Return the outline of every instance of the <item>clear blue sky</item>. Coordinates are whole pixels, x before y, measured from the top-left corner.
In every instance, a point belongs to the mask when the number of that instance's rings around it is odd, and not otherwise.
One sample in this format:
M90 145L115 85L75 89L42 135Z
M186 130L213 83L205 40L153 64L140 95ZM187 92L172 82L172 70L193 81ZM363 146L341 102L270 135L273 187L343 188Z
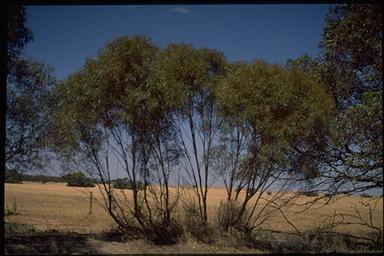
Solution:
M306 52L312 56L319 53L318 47L325 18L330 5L325 4L319 5L188 5L178 6L172 5L98 6L27 6L28 17L27 24L32 30L35 39L25 49L26 55L46 62L54 67L57 78L62 79L72 72L77 71L83 64L86 58L95 57L98 50L104 46L107 41L118 36L140 34L150 37L156 44L163 47L170 42L183 42L190 43L197 47L207 47L214 48L224 53L229 60L251 60L255 58L262 58L271 63L285 63L287 59L297 57Z

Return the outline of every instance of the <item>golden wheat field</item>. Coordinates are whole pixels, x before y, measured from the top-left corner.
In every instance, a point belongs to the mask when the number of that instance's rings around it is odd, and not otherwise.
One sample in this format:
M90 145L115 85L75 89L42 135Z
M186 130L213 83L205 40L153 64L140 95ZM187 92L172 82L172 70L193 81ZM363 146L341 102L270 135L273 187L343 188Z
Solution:
M31 224L41 230L47 230L54 229L60 231L70 231L82 233L96 233L110 229L113 224L113 220L109 216L102 207L102 196L97 186L93 188L85 188L69 187L62 183L45 183L25 182L22 184L5 184L5 210L16 208L16 214L8 215L5 216L5 221L23 224ZM320 201L317 205L304 212L298 213L299 207L290 207L286 212L286 217L301 231L303 231L324 225L326 221L326 216L331 216L335 213L356 214L353 207L356 206L362 218L367 221L370 221L367 207L362 206L360 202L360 197L356 196L349 196L341 198L330 204L322 206ZM208 208L210 220L214 221L216 214L216 208L219 204L221 200L225 199L226 193L224 188L211 188L208 193ZM285 219L279 212L275 212L261 227L263 228L282 231L294 231L293 227L287 223ZM372 225L383 228L383 200L381 197L372 213ZM339 231L360 235L368 230L361 225L346 225L338 227ZM186 201L191 200L191 189L183 189L181 204ZM91 191L94 199L92 207L92 215L89 214L89 195ZM297 199L299 203L312 199L307 197L303 196ZM371 200L371 206L373 210L373 202L378 200ZM128 194L129 190L119 191ZM261 202L260 207L264 206ZM268 196L272 197L273 193Z

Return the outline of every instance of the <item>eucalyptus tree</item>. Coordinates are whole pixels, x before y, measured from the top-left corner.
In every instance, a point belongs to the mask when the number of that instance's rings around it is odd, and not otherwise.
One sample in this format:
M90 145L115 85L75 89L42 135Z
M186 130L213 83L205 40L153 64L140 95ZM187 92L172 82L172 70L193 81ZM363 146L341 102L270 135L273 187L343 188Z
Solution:
M295 68L288 69L277 65L272 65L260 60L256 60L250 63L234 63L226 76L216 90L222 122L220 133L221 142L215 149L215 160L213 164L218 166L227 190L227 204L239 203L239 207L236 211L236 216L228 215L228 219L223 222L225 231L235 226L251 229L261 225L270 215L270 208L280 209L278 203L282 198L283 192L290 187L289 177L293 175L311 175L315 168L309 163L303 164L306 154L306 143L317 129L327 123L329 114L332 110L332 100L323 88L311 77L300 70ZM265 195L266 191L271 188L277 189L268 199ZM239 196L241 190L244 190L244 196Z
M159 76L166 85L177 88L179 100L179 103L175 117L177 124L179 138L183 151L184 166L188 181L192 184L198 203L198 208L200 224L204 225L208 223L207 200L209 187L212 185L211 176L213 172L209 162L217 130L216 106L214 91L220 79L225 73L226 61L223 54L211 49L203 48L195 48L190 45L184 44L175 44L171 43L161 53L159 69Z
M382 75L382 4L371 4L338 4L331 8L327 16L320 45L322 50L321 55L314 59L304 56L289 62L289 66L300 67L325 87L332 94L336 104L336 110L333 114L326 131L313 137L312 145L316 157L308 156L318 162L317 172L303 188L308 191L321 192L325 194L305 203L306 208L324 205L315 203L326 197L326 203L331 203L333 199L338 199L342 194L347 195L363 193L383 193L383 150ZM369 229L369 236L361 235L362 239L374 242L377 246L382 247L383 228L381 224L372 221L372 216L381 197L365 199L361 196L359 209L356 205L350 205L354 210L353 214L334 213L332 228L341 225L357 225Z
M320 46L322 50L321 55L315 59L304 56L289 62L290 66L300 67L325 87L334 97L337 109L334 113L333 118L329 123L329 130L321 136L326 139L316 143L321 146L318 151L321 156L316 159L321 163L318 174L308 189L327 192L325 193L332 195L344 193L348 194L383 188L383 159L382 155L383 139L382 131L383 127L382 106L382 20L381 4L342 4L332 7L327 17Z
M53 139L57 149L68 157L73 162L79 163L87 173L98 175L102 183L100 187L107 210L119 226L126 229L139 229L152 240L159 243L172 243L179 234L171 228L175 228L171 214L179 195L171 195L169 188L170 172L177 168L179 156L177 145L171 144L175 137L171 113L178 101L177 90L160 82L156 77L159 49L147 38L139 36L121 37L107 43L95 59L89 59L80 71L70 76L58 86L55 94L58 104L54 112L56 133ZM132 185L132 204L124 192L120 196L111 185L111 166L110 159L113 155L118 161L119 165Z
M376 91L380 92L382 89L382 4L378 3L370 4L339 4L331 8L327 16L320 45L325 66L323 74L323 78L327 81L328 88L336 95L338 105L345 108L356 103L362 99L364 93L368 91Z
M331 192L354 192L383 187L383 159L382 152L383 142L382 89L382 4L345 4L335 6L328 14L321 43L323 51L325 65L335 67L335 70L340 70L340 76L333 78L344 82L336 88L347 88L337 95L339 100L347 103L337 116L333 124L332 137L332 144L329 151L330 155L326 162L330 170L324 176L332 176ZM327 70L322 74L332 76L332 70Z

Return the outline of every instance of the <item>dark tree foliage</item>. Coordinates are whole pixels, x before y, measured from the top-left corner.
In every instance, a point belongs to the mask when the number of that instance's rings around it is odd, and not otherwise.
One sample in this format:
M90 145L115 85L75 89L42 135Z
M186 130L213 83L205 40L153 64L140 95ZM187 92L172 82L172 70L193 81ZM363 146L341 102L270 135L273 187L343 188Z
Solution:
M48 128L44 111L48 97L49 90L54 85L54 80L51 74L53 70L44 64L33 60L24 59L21 54L24 46L32 40L32 35L29 29L25 26L26 14L24 7L16 6L11 6L8 13L8 27L7 62L8 71L7 76L6 101L6 138L5 142L6 158L6 168L15 169L22 173L33 168L40 168L43 162L42 149L44 146L43 139Z
M30 29L25 26L26 18L26 12L24 7L16 5L12 5L8 11L8 28L7 41L8 65L12 64L12 60L17 59L25 45L32 40L32 33ZM12 66L10 66L9 69L12 70Z
M117 179L113 181L112 182L113 188L120 189L127 189L132 190L134 185L128 178L120 178L122 179ZM137 186L140 191L143 187L143 185L142 183L138 183Z
M24 176L23 174L23 181L39 182L43 183L50 182L65 182L62 177L57 176L39 175L29 175L25 174Z
M337 108L332 120L326 128L318 131L311 142L313 154L306 157L314 159L320 164L319 173L313 177L318 179L315 183L318 190L331 190L327 193L352 193L374 189L379 189L383 187L383 150L382 81L382 9L380 4L345 4L337 5L331 9L327 18L321 43L322 55L314 60L305 55L287 64L293 67L299 67L304 70L326 87L329 92L333 95Z
M339 106L344 108L362 99L362 95L367 91L382 91L382 5L378 3L376 4L340 4L331 9L327 17L320 46L323 50L324 66L325 71L324 80L328 82L329 88L335 95Z

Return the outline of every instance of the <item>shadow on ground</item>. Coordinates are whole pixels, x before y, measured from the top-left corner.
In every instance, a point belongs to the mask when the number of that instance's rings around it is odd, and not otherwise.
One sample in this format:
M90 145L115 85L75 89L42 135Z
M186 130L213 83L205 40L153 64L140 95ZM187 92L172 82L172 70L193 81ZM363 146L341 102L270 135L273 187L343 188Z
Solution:
M333 252L380 252L383 248L382 242L379 244L372 244L356 240L343 236L337 236L326 234L320 234L309 236L301 236L286 233L261 231L246 235L239 233L223 234L217 238L215 243L209 244L201 243L190 238L185 238L177 244L166 246L156 245L144 239L135 232L128 234L119 230L112 230L98 234L83 234L68 232L64 233L53 230L49 231L41 231L30 225L11 223L5 223L5 255L54 255L63 254L67 255L72 254L84 255L89 254L107 254L116 253L120 254L135 253L150 253L155 254L166 253L237 253L263 253L270 252L274 253Z
M95 249L90 246L87 241L88 241L89 235L85 234L67 233L60 233L49 231L48 232L32 234L6 234L5 241L5 255L32 255L73 254L92 254L96 253Z

